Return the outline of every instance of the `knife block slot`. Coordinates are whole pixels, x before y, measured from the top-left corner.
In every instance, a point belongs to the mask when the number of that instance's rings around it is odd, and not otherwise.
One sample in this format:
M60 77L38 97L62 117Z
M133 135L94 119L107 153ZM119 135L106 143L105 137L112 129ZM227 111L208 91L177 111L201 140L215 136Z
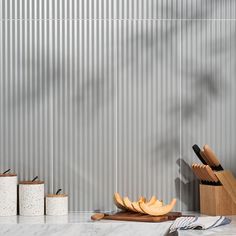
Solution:
M229 194L225 189L223 185L219 186L208 185L200 184L200 212L203 214L215 216L218 215L232 215L236 214L236 205L233 200L231 196Z

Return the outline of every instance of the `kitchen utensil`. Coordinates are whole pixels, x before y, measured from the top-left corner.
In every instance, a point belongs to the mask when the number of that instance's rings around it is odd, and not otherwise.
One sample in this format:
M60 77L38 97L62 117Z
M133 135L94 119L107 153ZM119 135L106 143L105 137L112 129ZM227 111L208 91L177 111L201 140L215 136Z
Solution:
M215 186L208 184L200 184L200 210L202 214L215 215L232 215L236 214L236 180L232 173L229 171L216 171L214 172L207 167L206 170L211 172L210 176L211 174L212 176L212 171L214 174L213 179L215 175L216 176L219 181L220 185L219 186Z
M161 216L154 216L146 215L138 213L128 212L118 212L114 214L111 214L97 213L91 216L91 219L95 221L103 219L106 220L110 220L129 221L148 222L161 222L170 220L174 220L179 217L182 216L181 212L171 212L165 215Z
M207 166L205 168L207 172L209 177L210 177L211 181L215 182L219 182L219 180L209 165L205 165Z
M200 164L193 164L192 167L192 169L194 173L202 182L202 183L207 184L219 184L219 181L215 174L210 167L211 166Z
M231 197L235 204L236 204L236 180L230 171L220 171L215 173L217 177L220 181L224 187L226 191Z
M207 163L204 159L201 154L201 150L197 144L194 144L192 147L192 148L199 159L203 164L207 164Z
M198 164L198 168L199 168L202 175L202 180L205 181L211 181L211 179L210 179L208 174L205 169L206 165L200 164Z
M214 163L206 157L206 156L203 149L200 151L200 154L207 164L207 165L212 166L214 166Z
M212 169L216 170L220 171L218 170L223 170L223 168L220 163L216 155L210 147L209 145L205 144L203 148L204 153L208 161L207 161L212 168Z
M196 164L192 164L192 169L194 173L197 177L198 179L202 180L202 177L199 169L195 167L198 165Z
M197 177L202 181L207 181L207 178L204 171L202 166L200 165L202 164L193 164L193 169L195 174L196 172Z
M223 185L215 186L214 185L200 184L200 210L201 214L210 215L235 215L236 213L236 205L231 197L228 193Z

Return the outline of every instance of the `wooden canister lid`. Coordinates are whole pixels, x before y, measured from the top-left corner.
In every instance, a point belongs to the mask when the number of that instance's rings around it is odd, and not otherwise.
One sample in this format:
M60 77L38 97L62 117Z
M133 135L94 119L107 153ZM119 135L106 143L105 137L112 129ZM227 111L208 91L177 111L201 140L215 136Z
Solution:
M26 185L31 185L44 184L44 181L37 180L35 181L20 181L19 184Z
M12 177L17 176L17 175L13 173L9 173L3 174L4 173L0 174L0 177Z
M69 195L65 194L49 194L45 197L58 197L56 198L61 197L66 197Z

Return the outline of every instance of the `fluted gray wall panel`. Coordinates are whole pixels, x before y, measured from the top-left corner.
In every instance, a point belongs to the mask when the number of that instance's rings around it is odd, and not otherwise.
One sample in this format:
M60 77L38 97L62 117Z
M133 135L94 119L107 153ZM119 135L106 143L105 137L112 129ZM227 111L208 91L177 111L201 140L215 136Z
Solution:
M112 196L115 190L116 178L115 171L116 123L116 85L117 83L115 57L117 54L114 47L116 38L114 36L117 27L113 22L89 21L63 21L62 23L57 20L54 31L56 40L55 52L60 53L57 57L58 65L56 69L58 78L55 84L54 103L53 111L54 117L53 135L54 139L54 183L58 188L61 187L67 191L71 197L71 209L76 210L112 209L113 205L112 200Z
M225 168L229 168L236 174L234 163L235 147L234 143L235 97L235 24L236 2L232 0L135 0L131 1L89 0L42 0L0 0L0 172L10 168L19 173L19 179L29 179L38 174L46 183L46 191L51 193L61 188L70 195L70 210L108 210L115 209L112 202L112 195L115 190L136 199L140 195L150 196L155 194L166 202L175 196L179 200L176 210L198 209L198 195L197 182L190 169L191 163L197 160L191 149L192 144L197 143L201 145L208 142L219 155Z
M236 175L236 167L234 163L236 133L235 135L236 103L235 91L236 87L235 73L236 59L235 47L236 21L203 21L182 21L182 94L182 172L182 184L181 184L183 207L193 209L198 207L198 187L195 179L188 166L193 162L198 162L197 158L193 153L190 147L195 143L203 146L206 142L213 148L218 156L224 168L229 169Z
M127 0L58 0L1 0L1 17L4 19L158 19L164 18L169 19L176 18L180 18L180 0Z
M142 195L150 197L154 194L165 201L170 201L173 196L179 198L178 183L176 180L179 176L177 161L180 156L180 114L179 110L180 104L180 23L177 21L131 21L127 23L121 22L120 42L126 43L119 45L120 57L118 73L118 161L117 169L118 171L118 191L124 195L130 196L134 199ZM168 188L165 186L168 182Z
M235 19L236 17L236 1L232 0L182 0L180 4L181 4L181 19L231 19Z
M48 54L48 46L47 41L50 37L46 30L48 26L40 22L6 21L1 21L0 58L0 102L1 100L0 113L1 137L0 141L1 163L1 171L10 168L16 171L19 175L20 179L28 179L36 175L42 176L45 180L47 184L47 189L52 190L53 182L53 159L53 134L52 130L53 124L53 103L52 90L54 85L54 81L50 75L51 67L50 58Z
M0 0L0 18L5 19L186 19L235 19L236 15L236 2L233 0L68 0L7 0Z
M31 178L37 174L47 182L47 191L51 192L61 188L70 195L70 210L83 210L106 209L112 206L112 195L115 190L115 146L114 142L116 137L115 122L115 109L116 83L114 59L114 27L112 22L89 21L85 22L79 21L1 21L1 28L3 33L1 39L1 72L1 103L1 152L2 170L11 168L20 174L20 179Z

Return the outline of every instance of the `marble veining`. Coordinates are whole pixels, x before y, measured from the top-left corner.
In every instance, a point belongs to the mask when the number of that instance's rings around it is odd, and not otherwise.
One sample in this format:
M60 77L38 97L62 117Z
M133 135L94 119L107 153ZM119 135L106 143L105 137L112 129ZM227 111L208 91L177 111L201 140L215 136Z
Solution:
M120 235L125 236L144 236L142 235L152 236L165 235L167 232L172 222L153 223L131 222L113 221L103 220L96 222L91 221L90 217L92 213L86 212L84 213L70 213L66 216L42 216L30 217L22 216L0 217L0 235L9 236L21 236L25 235L29 236L33 235L42 236L40 235L55 236L60 236L64 235L68 236L83 235L89 236L96 235L94 236L112 235L116 236ZM231 216L232 221L230 225L223 226L209 230L202 231L196 230L179 231L179 236L196 235L236 235L236 216Z

